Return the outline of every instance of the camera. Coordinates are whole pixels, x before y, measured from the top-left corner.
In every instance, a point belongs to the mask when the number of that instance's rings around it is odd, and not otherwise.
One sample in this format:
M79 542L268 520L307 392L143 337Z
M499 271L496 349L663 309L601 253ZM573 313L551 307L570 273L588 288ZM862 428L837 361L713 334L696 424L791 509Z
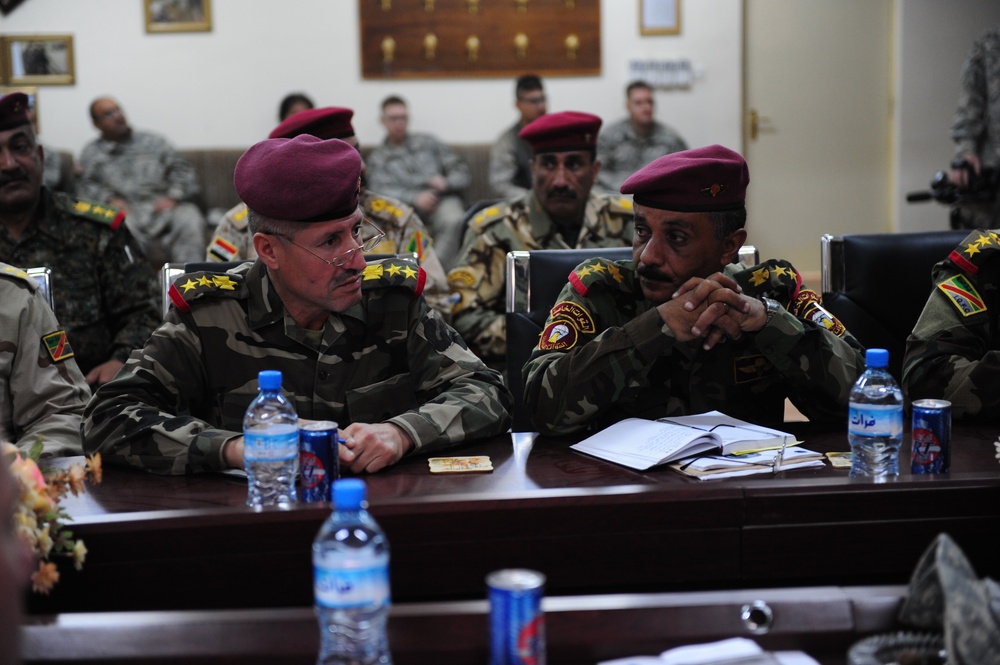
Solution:
M1000 187L1000 171L989 167L982 167L978 175L964 158L957 158L951 164L952 169L964 169L967 174L968 184L967 188L960 188L949 179L947 171L936 171L930 182L930 188L927 190L907 193L906 202L920 202L934 200L942 204L951 206L951 228L964 228L968 225L963 223L960 207L963 203L987 203L995 201Z

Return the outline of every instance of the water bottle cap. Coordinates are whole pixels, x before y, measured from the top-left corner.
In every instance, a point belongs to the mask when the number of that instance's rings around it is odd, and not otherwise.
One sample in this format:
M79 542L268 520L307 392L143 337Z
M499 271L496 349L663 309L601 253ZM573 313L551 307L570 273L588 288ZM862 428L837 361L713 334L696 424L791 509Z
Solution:
M889 355L887 349L873 348L869 348L866 352L866 365L870 368L884 368L888 366L888 359Z
M282 383L282 373L278 370L261 370L258 375L258 381L260 390L280 390Z
M338 510L358 510L365 499L366 493L366 488L365 484L362 480L355 478L344 479L336 480L333 485L333 498L334 508Z

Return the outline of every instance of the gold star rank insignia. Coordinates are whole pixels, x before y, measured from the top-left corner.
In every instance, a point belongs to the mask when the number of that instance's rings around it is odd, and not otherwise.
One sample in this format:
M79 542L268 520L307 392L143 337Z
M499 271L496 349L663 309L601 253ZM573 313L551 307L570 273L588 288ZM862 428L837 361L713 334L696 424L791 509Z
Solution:
M207 276L203 275L197 280L197 284L201 286L212 286L212 282Z
M197 285L194 281L189 278L185 283L181 285L185 293L197 287Z
M607 269L610 275L614 278L617 283L622 283L623 277L620 270L617 266L613 265L608 265Z
M988 236L984 235L980 235L978 239L975 241L976 245L980 248L986 247L992 244L992 239Z
M393 276L398 275L403 267L395 264L391 264L389 268L388 273Z
M966 249L964 250L970 257L980 252L980 247L974 242L970 242Z
M407 266L404 268L403 273L407 278L412 278L416 277L417 273L418 272Z
M218 275L213 278L214 285L223 290L235 290L236 283L227 275Z

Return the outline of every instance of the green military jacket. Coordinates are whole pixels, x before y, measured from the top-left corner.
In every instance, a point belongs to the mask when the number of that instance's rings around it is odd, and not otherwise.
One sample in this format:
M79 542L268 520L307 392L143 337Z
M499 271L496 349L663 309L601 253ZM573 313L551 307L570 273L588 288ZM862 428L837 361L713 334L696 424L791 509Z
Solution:
M521 197L485 208L470 221L460 254L448 276L454 300L453 313L454 326L476 353L490 364L499 363L506 354L505 320L504 316L506 256L508 252L539 249L591 248L631 246L634 229L632 202L619 196L591 195L585 208L583 222L577 238L564 238L561 231L538 202L533 192Z
M283 371L283 389L302 419L335 420L343 428L353 422L394 423L413 439L415 452L433 451L471 439L499 434L509 429L511 398L498 375L470 353L457 334L418 296L424 273L410 261L387 260L368 266L364 274L362 302L341 313L331 313L321 334L299 329L286 311L261 261L243 264L225 273L193 273L177 278L171 290L172 306L163 324L113 381L100 388L86 410L83 429L85 451L101 451L107 461L135 465L157 473L178 474L222 469L222 444L241 433L244 411L258 392L257 373L264 368Z
M821 304L819 295L805 288L791 263L772 260L745 270L735 266L725 270L741 285L744 295L773 298L786 308L759 330L705 351L699 342L679 343L652 303L644 299L632 261L588 260L577 267L552 308L538 345L523 370L526 407L541 433L560 434L604 427L627 417L655 418L715 410L759 424L781 424L786 396L810 419L843 423L847 416L849 392L864 365L863 348Z
M946 259L935 266L932 272L934 288L908 340L904 363L902 387L908 399L937 398L951 401L953 417L1000 421L1000 322L997 315L1000 310L1000 231L973 231Z

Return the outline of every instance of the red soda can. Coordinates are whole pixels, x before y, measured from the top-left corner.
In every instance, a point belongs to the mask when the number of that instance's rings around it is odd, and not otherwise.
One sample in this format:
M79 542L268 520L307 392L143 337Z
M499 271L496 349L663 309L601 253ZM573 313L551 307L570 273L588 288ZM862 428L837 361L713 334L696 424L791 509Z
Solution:
M950 470L951 410L951 403L945 400L935 399L923 399L912 402L912 424L911 437L912 443L911 474L915 475L945 473Z
M338 432L338 423L330 421L313 421L299 426L299 458L300 480L299 497L301 502L318 502L331 500L331 488L333 481L339 477Z
M485 578L489 591L491 638L491 654L490 665L545 665L545 644L544 621L541 604L544 589L545 577L541 572L525 569L503 569L491 573Z

